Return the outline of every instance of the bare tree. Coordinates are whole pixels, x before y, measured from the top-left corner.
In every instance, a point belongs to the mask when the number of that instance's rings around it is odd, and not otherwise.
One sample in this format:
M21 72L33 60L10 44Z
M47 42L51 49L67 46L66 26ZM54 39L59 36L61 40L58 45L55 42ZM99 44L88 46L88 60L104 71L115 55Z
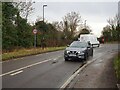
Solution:
M57 31L61 31L60 24L59 22L55 21L51 23L53 24L52 25L55 27Z
M63 19L63 22L67 22L67 28L68 26L71 33L71 37L74 37L76 31L78 26L79 26L81 19L81 15L80 17L79 13L73 12L68 13Z
M35 22L37 22L42 21L42 17L41 16L37 16L37 18Z
M21 16L22 17L26 19L27 21L28 16L33 12L34 8L32 7L33 3L36 3L31 1L33 0L29 0L25 2L20 1L16 2L13 3L13 5L17 8L18 8L19 13Z
M120 21L119 20L119 16L117 15L113 18L111 18L107 20L107 21L113 30L115 30L115 29Z

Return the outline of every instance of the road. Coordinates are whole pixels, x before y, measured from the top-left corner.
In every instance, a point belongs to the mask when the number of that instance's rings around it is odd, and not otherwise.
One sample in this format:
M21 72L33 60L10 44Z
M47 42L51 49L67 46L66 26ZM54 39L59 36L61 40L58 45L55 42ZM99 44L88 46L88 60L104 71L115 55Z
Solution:
M69 77L75 73L75 71L83 65L81 62L77 61L71 61L65 62L63 56L63 50L58 51L52 52L47 53L30 56L25 57L17 59L7 61L2 63L2 75L0 75L1 78L2 76L2 84L3 88L59 88L67 81ZM108 57L118 52L118 45L116 44L105 44L103 45L102 45L98 48L94 48L94 55L88 59L86 63L89 61L94 60L100 60L103 56L107 55Z

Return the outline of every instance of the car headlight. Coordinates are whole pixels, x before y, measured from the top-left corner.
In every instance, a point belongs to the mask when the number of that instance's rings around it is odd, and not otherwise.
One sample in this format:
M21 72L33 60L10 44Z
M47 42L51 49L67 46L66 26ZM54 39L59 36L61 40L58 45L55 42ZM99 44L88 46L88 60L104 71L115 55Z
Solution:
M81 53L81 51L78 51L78 53Z
M78 54L84 54L86 52L84 51L78 51Z
M65 50L65 52L67 55L70 51L69 50Z
M70 51L67 50L66 53L68 54Z

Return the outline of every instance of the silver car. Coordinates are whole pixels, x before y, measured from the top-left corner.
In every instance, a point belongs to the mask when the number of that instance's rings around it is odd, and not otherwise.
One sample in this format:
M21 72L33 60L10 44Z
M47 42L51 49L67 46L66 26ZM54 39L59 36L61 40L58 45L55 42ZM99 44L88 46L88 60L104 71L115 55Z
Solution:
M93 49L92 45L88 42L87 42L74 41L65 49L64 53L64 57L65 61L72 60L76 60L77 59L83 61L84 60L88 60L86 59L90 56L93 56Z

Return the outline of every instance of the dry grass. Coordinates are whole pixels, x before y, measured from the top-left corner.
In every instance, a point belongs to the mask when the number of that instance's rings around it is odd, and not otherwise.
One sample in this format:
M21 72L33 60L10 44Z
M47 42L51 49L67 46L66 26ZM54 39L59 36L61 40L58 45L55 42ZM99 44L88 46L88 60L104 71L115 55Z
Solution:
M32 55L43 53L48 52L60 50L65 49L65 47L47 47L49 48L41 49L43 48L38 48L26 49L14 50L13 52L5 53L2 54L2 60L6 60L20 57Z

